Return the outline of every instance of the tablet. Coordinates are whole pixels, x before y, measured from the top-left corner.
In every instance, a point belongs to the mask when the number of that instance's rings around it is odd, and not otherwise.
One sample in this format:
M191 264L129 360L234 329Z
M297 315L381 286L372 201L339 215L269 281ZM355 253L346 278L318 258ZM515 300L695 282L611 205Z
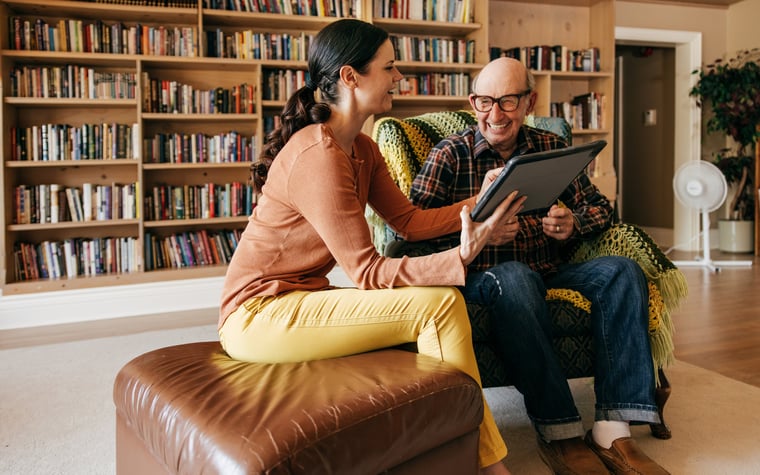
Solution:
M484 221L513 190L519 190L519 196L527 196L521 214L539 209L548 209L568 186L587 166L608 143L604 140L598 140L580 145L517 156L508 160L503 170L474 208L471 214L472 221Z

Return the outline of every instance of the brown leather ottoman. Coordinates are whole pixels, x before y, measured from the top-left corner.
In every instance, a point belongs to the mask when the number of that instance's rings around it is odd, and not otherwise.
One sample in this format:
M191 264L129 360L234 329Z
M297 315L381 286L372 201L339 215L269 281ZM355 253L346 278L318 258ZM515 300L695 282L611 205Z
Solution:
M341 358L290 364L245 364L228 358L218 342L202 342L162 348L137 357L123 367L115 379L113 396L116 407L116 466L118 474L284 474L477 474L478 426L483 416L482 392L472 379L449 365L412 352L390 349Z

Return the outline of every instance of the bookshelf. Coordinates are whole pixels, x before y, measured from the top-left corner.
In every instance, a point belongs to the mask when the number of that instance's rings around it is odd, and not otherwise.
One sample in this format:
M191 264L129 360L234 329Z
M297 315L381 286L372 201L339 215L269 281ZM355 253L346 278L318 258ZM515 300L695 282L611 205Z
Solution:
M309 39L337 17L324 13L234 11L211 8L214 0L176 0L166 7L57 0L0 0L0 12L5 20L0 26L0 115L3 193L2 222L2 293L7 295L222 276L254 200L246 188L249 168L289 91L303 83ZM447 75L435 91L397 97L393 113L406 116L427 111L467 107L468 80L488 61L488 8L485 2L470 2L469 22L376 17L374 0L335 1L335 7L387 29L391 35L432 42L444 40L469 47L441 61L412 59L399 62L400 71L411 76ZM271 50L253 47L262 44L279 45ZM17 36L13 17L22 25Z
M221 10L209 7L212 0L175 1L172 8L56 0L0 0L0 15L10 20L0 23L0 115L3 194L1 246L2 290L5 295L222 276L226 266L223 258L209 261L207 252L197 263L157 268L152 264L156 243L184 237L191 247L201 235L225 236L229 248L248 220L246 208L253 205L238 188L247 181L250 159L256 155L288 92L303 82L309 38L333 20L335 16ZM549 115L550 104L593 91L606 95L601 129L574 131L575 142L604 138L609 144L598 160L593 179L608 196L614 197L612 113L614 88L614 1L565 0L525 2L507 0L471 1L466 21L449 21L445 18L395 15L382 11L382 0L353 0L349 13L382 27L404 44L453 44L436 58L408 56L396 64L417 92L395 96L392 116L406 117L430 111L468 108L469 81L490 59L490 46L508 47L559 43L571 48L599 47L601 69L597 72L536 71L539 100L536 114ZM78 222L63 214L57 223L19 220L17 196L19 187L50 189L49 185L82 190L87 187L131 186L136 195L119 201L122 211L105 219ZM19 243L64 242L77 239L96 244L109 256L108 271L25 281L18 273ZM13 153L21 130L66 125L80 131L104 124L114 128L117 139L103 137L102 148L115 152L95 159L21 160ZM132 93L61 97L19 95L10 72L25 67L38 73L44 68L81 68L113 78L123 75ZM86 36L56 51L17 48L12 17L30 20L30 42L38 19L50 26L81 25L118 26L113 35L123 39L120 52L112 42L96 51ZM208 189L217 189L237 205L217 209L213 215L189 211L199 200L206 205ZM152 96L150 81L167 84L165 92L190 109L149 106ZM160 198L162 188L170 216L146 212L145 203ZM288 46L274 52L239 47L257 39ZM237 143L234 160L213 158L212 150L225 150L221 155L230 157L229 142ZM221 93L220 110L214 109L208 95ZM181 218L176 215L175 193L182 197ZM419 86L427 81L436 87L429 91ZM133 207L134 214L124 213L122 207ZM371 132L372 118L364 128Z
M590 174L592 180L611 201L616 198L617 182L613 161L614 141L614 33L615 17L613 0L603 0L590 2L586 0L542 0L533 2L504 0L491 0L490 4L489 21L489 44L502 49L546 45L550 46L559 45L566 46L568 50L584 50L597 47L599 54L599 70L591 72L581 71L566 71L534 70L538 95L535 113L540 116L549 116L552 102L570 102L576 97L595 92L603 96L601 104L601 124L596 128L573 129L573 143L583 143L604 138L608 144L596 160Z
M489 61L488 10L488 2L477 1L457 2L466 6L461 14L461 21L452 20L453 16L437 15L431 12L402 14L389 13L381 8L383 0L373 0L370 11L372 15L372 23L388 31L393 39L399 38L414 44L427 41L436 42L443 40L451 44L466 45L457 49L467 53L460 55L439 55L439 60L421 60L414 58L407 59L403 53L396 53L401 59L395 63L401 73L419 84L418 91L423 83L446 84L440 88L434 88L432 93L404 93L394 96L393 110L387 114L396 117L407 117L435 110L456 110L470 108L467 97L470 91L470 81L479 70ZM371 131L371 124L364 128ZM409 2L413 4L422 4L422 2Z

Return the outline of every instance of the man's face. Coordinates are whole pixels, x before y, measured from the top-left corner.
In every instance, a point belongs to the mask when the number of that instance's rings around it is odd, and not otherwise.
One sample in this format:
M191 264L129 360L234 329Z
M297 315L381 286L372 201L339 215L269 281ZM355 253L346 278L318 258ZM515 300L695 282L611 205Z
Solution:
M533 108L535 101L536 93L527 89L524 76L518 75L509 75L496 78L491 74L485 77L481 74L476 85L476 94L470 94L470 103L474 110L477 118L480 131L492 147L506 157L510 155L516 146L519 130L526 116ZM514 78L509 76L519 76Z

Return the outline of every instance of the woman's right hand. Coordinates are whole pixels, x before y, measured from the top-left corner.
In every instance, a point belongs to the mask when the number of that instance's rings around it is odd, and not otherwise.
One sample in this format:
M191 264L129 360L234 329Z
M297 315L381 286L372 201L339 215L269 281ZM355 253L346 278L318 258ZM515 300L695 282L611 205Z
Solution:
M503 170L504 167L500 167L488 171L485 176L479 192L477 196L476 202L479 202L484 195L487 190L499 176Z
M527 198L526 196L517 197L519 191L515 190L507 196L487 219L482 222L475 222L471 220L469 206L465 205L460 212L460 216L462 224L459 252L463 263L467 266L475 259L482 249L487 243L491 235L501 220L510 221L522 210L524 202Z

